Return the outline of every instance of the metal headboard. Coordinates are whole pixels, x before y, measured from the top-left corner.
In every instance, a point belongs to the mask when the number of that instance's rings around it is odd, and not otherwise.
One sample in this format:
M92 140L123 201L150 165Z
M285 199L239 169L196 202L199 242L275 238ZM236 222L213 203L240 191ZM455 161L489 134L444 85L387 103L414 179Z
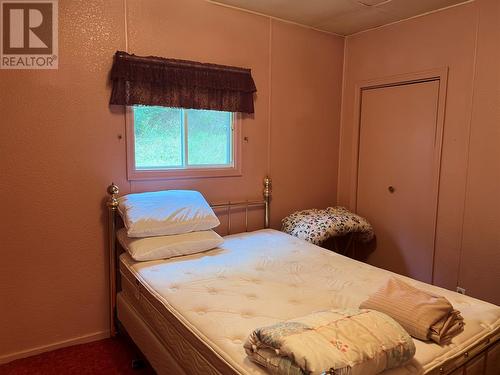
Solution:
M110 326L110 334L113 338L117 333L116 300L118 275L117 264L116 231L117 211L119 203L118 201L119 187L113 183L106 188L109 196L106 204L108 209L108 241L109 263L109 286L110 310L109 314ZM272 179L266 176L264 180L263 200L257 201L242 201L211 204L211 207L215 210L225 210L227 217L227 233L231 234L231 216L234 208L244 208L245 212L245 231L248 231L248 216L250 208L260 207L264 207L264 228L269 228L270 224L270 206L272 191Z

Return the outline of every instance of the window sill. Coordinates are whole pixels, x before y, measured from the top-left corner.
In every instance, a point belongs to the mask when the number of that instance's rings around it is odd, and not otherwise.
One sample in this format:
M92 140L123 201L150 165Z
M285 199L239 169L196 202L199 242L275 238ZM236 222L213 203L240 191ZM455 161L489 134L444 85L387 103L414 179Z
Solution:
M218 177L233 177L242 176L241 168L233 167L228 168L197 168L183 169L161 170L134 170L128 171L128 180L134 181L141 180L154 180L177 179L211 178Z

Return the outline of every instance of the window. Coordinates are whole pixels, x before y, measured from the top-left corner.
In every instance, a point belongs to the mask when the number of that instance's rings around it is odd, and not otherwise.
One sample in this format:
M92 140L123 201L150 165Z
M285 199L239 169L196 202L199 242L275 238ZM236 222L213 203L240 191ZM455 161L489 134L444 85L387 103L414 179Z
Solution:
M135 106L129 108L127 127L128 163L129 179L138 179L178 177L201 177L239 175L240 171L237 151L238 141L238 134L235 130L235 115L231 112L147 106Z

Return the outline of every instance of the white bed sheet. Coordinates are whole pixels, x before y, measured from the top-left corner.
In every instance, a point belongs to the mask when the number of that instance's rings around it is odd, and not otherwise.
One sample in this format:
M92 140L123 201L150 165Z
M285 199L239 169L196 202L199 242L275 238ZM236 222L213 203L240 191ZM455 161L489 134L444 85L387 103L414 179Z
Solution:
M213 351L241 374L266 374L265 370L249 361L243 349L243 343L250 332L255 328L302 316L315 311L335 308L356 307L395 274L337 254L275 230L262 230L254 232L228 236L220 247L203 253L160 261L136 262L124 252L120 258L122 263L146 288L170 312ZM450 345L444 346L414 340L417 348L416 357L405 366L383 373L389 375L415 374L427 372L438 367L446 360L470 350L476 343L500 329L500 307L489 303L397 275L416 287L443 295L462 313L466 324L464 332L455 338Z

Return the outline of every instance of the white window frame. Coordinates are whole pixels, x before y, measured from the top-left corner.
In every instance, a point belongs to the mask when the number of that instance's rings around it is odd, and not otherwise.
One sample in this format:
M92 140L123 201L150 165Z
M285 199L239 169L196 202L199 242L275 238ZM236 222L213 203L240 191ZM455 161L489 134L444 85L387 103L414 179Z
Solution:
M126 109L126 146L127 168L127 174L128 180L148 180L171 179L194 178L242 176L241 149L241 121L239 113L232 113L232 141L231 150L233 163L229 166L197 165L163 169L158 168L146 169L137 169L135 162L135 140L133 107L129 106ZM183 146L183 152L187 153L187 148Z

